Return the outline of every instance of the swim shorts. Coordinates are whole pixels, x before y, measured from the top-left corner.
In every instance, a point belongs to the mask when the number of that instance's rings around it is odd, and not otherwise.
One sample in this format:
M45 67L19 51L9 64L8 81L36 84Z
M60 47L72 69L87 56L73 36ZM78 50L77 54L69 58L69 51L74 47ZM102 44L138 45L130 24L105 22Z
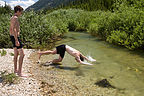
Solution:
M14 36L10 35L10 38L12 42L14 48L15 46L18 50L19 49L23 47L23 45L19 37L17 37L20 44L20 46L16 46L15 44L15 40Z
M66 45L61 45L56 47L57 53L58 54L60 54L61 58L64 58L65 53L66 49Z

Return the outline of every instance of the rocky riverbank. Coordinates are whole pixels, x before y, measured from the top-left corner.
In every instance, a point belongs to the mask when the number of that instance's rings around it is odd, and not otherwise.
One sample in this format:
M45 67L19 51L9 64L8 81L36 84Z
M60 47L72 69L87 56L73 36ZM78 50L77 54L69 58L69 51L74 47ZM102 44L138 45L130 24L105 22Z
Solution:
M18 77L19 79L17 83L15 84L7 84L3 85L3 81L1 79L0 82L0 96L41 96L40 93L40 83L33 75L32 70L31 72L33 65L29 58L30 54L36 50L30 49L24 49L25 56L23 64L23 66L22 70L24 73L29 75L29 77L25 78L27 77ZM13 60L13 49L4 49L6 51L6 55L2 56L0 54L0 70L1 72L6 71L9 73L13 73L14 68L13 65L14 67ZM3 49L1 49L0 48L1 53Z
M36 62L38 57L36 51L32 49L24 49L25 56L23 64L23 72L29 75L29 78L19 77L19 81L17 83L9 85L10 84L3 85L2 80L0 80L0 96L120 96L124 96L123 91L118 90L114 88L103 88L96 85L94 83L98 80L94 80L95 82L89 81L89 80L79 69L80 65L73 66L69 66L68 68L67 64L58 65L44 66L45 62L55 57L51 55L46 56L42 56L41 63L37 64L39 63ZM2 56L0 56L0 71L8 71L8 73L13 73L13 59L12 52L13 54L13 49L3 49L7 52L6 55ZM1 52L3 50L1 49L0 49Z

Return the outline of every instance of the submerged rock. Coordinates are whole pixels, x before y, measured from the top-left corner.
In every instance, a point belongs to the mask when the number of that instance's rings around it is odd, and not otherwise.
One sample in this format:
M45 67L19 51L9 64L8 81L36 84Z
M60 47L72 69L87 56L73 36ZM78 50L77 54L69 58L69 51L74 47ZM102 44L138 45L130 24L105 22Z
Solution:
M116 89L115 88L115 87L111 85L107 79L103 79L95 83L97 85L101 87L112 88Z

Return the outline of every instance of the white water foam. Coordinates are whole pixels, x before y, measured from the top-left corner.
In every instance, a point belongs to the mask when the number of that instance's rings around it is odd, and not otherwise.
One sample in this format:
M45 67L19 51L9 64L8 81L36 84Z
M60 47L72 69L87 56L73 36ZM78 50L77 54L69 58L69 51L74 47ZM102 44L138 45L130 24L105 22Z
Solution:
M86 61L82 61L82 64L89 65L94 65Z
M87 56L88 60L92 62L93 62L97 61L91 57L92 56Z

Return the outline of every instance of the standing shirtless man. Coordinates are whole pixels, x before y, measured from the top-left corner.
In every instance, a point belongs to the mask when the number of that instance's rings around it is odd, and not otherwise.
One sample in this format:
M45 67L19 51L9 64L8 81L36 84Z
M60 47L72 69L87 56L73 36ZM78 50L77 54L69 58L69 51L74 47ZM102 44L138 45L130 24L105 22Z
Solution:
M10 22L10 38L13 44L14 54L14 73L16 73L19 75L17 76L23 77L24 75L22 73L22 65L24 56L24 52L22 46L23 48L23 45L21 41L19 36L20 34L20 27L18 19L19 15L20 17L23 11L23 8L22 7L18 5L19 6L15 6L14 9L14 16L11 17ZM17 69L17 62L18 54L20 54L19 61L19 66Z

